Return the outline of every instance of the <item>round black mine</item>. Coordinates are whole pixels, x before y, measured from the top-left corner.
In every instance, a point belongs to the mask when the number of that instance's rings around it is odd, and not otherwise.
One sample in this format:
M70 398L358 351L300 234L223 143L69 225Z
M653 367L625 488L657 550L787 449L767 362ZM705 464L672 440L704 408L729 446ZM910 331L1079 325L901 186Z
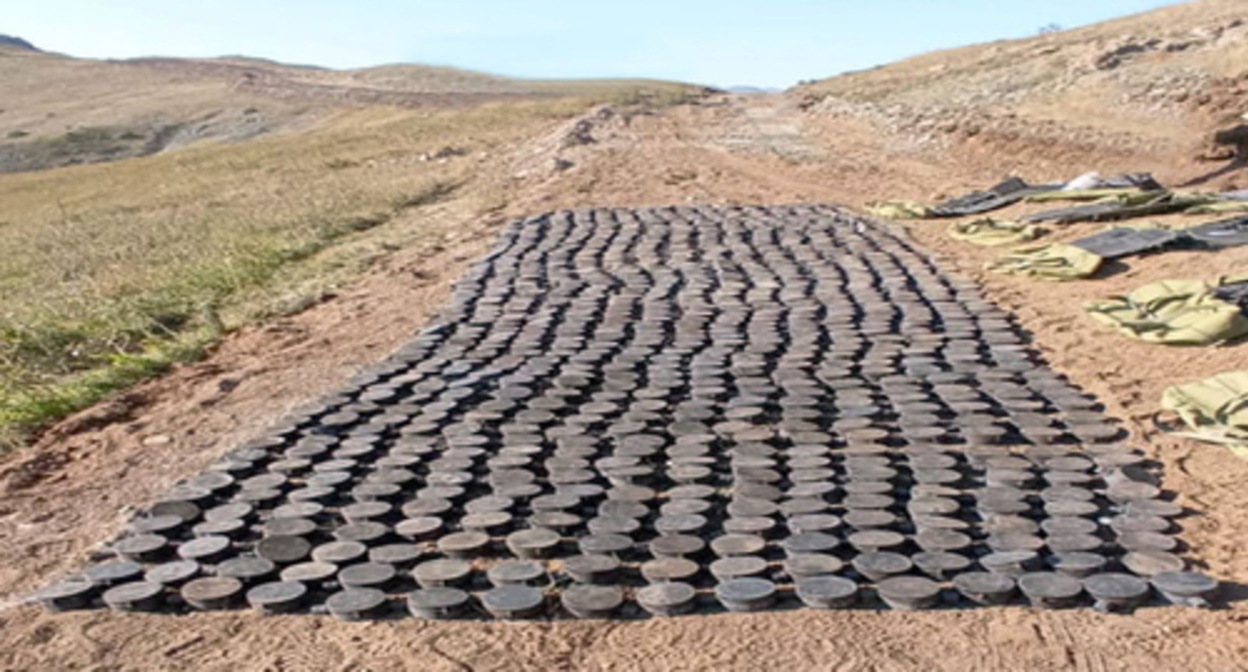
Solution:
M845 513L842 517L843 522L854 530L863 531L877 530L895 525L898 521L898 517L889 511L875 510L855 510Z
M310 521L323 517L325 510L325 506L321 503L310 501L297 501L281 505L272 511L272 521L287 519L306 519Z
M368 555L370 562L392 565L400 569L408 569L415 565L426 553L419 545L407 543L394 543L371 548Z
M480 602L487 612L496 618L503 619L519 619L530 618L540 615L544 612L546 603L546 595L541 589L531 586L520 584L510 584L493 588L479 596Z
M672 557L666 557L647 561L641 565L640 570L643 577L650 583L657 583L687 581L698 575L701 567L695 562L686 558Z
M419 518L429 516L437 516L450 512L454 509L454 505L451 501L441 498L419 498L406 503L401 506L401 513L409 518Z
M1133 575L1121 573L1100 573L1083 578L1083 587L1095 601L1094 608L1099 611L1107 613L1128 613L1146 599L1151 592L1151 587L1148 581Z
M1001 552L994 552L979 558L979 564L989 572L1003 574L1017 578L1026 573L1039 570L1043 565L1040 555L1034 551L1005 551Z
M166 555L169 547L168 539L160 534L136 534L136 535L124 538L114 543L112 549L121 559L137 562L147 562L158 561Z
M960 551L966 549L972 545L972 539L965 534L951 529L925 529L918 532L914 539L916 544L926 552L941 552Z
M339 583L345 588L372 588L384 590L393 583L398 574L397 569L392 565L373 562L365 562L341 568L337 575Z
M76 578L51 585L36 592L32 597L42 605L47 611L58 612L89 608L95 596L99 594L101 587L87 580Z
M86 580L95 585L106 588L115 585L139 579L143 573L143 567L136 562L124 561L111 561L95 565L87 569L84 573Z
M792 555L785 560L783 566L786 574L796 581L809 577L831 575L836 574L844 569L844 563L835 556L825 554L806 553Z
M339 570L338 566L330 563L313 561L296 564L285 568L280 572L280 579L284 582L297 581L313 587L320 587L334 578Z
M369 544L382 543L390 534L391 530L387 525L373 521L365 521L363 522L349 523L336 528L333 533L334 538L339 541L354 541Z
M455 618L464 613L471 599L470 595L466 591L448 587L429 587L410 592L407 597L407 606L409 611L414 617L429 620L442 620Z
M909 557L898 553L883 551L881 552L869 552L858 555L852 561L853 566L859 574L871 581L878 582L893 576L909 572L914 565Z
M1186 567L1185 561L1177 555L1160 551L1135 551L1124 554L1120 560L1121 564L1132 573L1144 577L1150 577L1169 572L1182 572Z
M580 555L567 558L562 563L562 571L575 582L586 584L607 584L612 582L616 576L621 566L620 560L612 556L606 555Z
M325 605L330 614L339 620L351 622L377 619L384 616L389 606L389 600L383 591L373 588L347 588L332 595L326 600Z
M681 582L667 582L647 586L637 591L635 598L638 604L649 613L655 616L673 616L688 613L693 610L696 605L696 591L691 585Z
M1152 532L1122 532L1117 535L1115 541L1117 545L1127 552L1139 551L1172 552L1179 548L1179 542L1174 536Z
M654 523L654 528L660 535L679 534L695 534L707 525L708 521L704 516L696 514L686 514L671 516L660 516Z
M859 589L857 584L852 580L837 576L822 575L797 578L795 585L795 592L800 601L808 607L816 609L838 609L851 607L859 601Z
M150 582L174 587L179 586L200 575L202 567L196 562L188 560L176 560L152 566L144 573L144 580Z
M291 517L289 518L274 518L265 523L262 529L264 537L304 537L314 534L319 530L315 522L306 518Z
M548 575L545 567L541 563L530 561L505 561L494 566L487 570L487 578L493 586L499 586L515 584L534 585L540 585L547 581Z
M973 563L971 559L964 555L957 553L941 551L923 552L911 556L911 560L918 569L930 578L937 581L945 581L954 576L967 570Z
M984 605L999 605L1008 603L1016 593L1016 584L1014 578L1005 574L986 572L966 572L953 577L953 584L960 594L973 603Z
M399 537L414 542L430 541L438 538L442 535L444 528L444 522L440 517L432 516L420 516L403 520L396 524L394 530Z
M528 518L527 522L531 527L551 530L561 535L571 535L584 524L583 518L574 514L558 511L545 511L536 513ZM509 530L509 525L503 522L503 516L511 516L505 512L496 512L494 515L498 525L490 527L489 531L493 534L499 535L506 534Z
M1152 500L1158 497L1161 493L1159 488L1149 483L1128 480L1113 484L1105 492L1106 496L1113 502L1120 505L1129 505L1135 501L1146 500Z
M1061 574L1049 572L1031 572L1017 577L1018 587L1034 606L1042 608L1064 608L1076 605L1083 594L1083 584L1079 579Z
M879 597L891 608L901 610L913 610L930 608L936 605L940 597L941 585L925 577L910 576L894 576L877 582L876 591Z
M487 533L476 531L463 531L444 535L437 541L437 549L448 557L458 559L469 559L486 554L491 545L491 538Z
M766 609L776 602L776 586L770 581L763 578L736 578L722 581L715 587L715 596L726 610L738 612L757 611Z
M703 551L706 547L706 542L697 536L682 534L671 534L655 538L648 545L648 549L653 557L657 558L664 557L686 557L695 555Z
M426 588L433 587L453 587L462 588L466 586L472 573L472 565L465 561L453 559L438 559L417 564L410 573L419 585Z
M551 530L545 529L532 529L511 533L506 539L506 546L515 556L525 559L538 559L550 557L554 555L562 540L559 534Z
M764 559L754 556L736 556L732 557L721 558L711 563L709 569L712 575L722 582L741 578L760 577L769 571L769 565Z
M1150 580L1154 588L1171 603L1184 606L1203 607L1209 607L1215 598L1220 586L1217 581L1205 575L1192 572L1181 571L1177 572L1165 572L1152 576Z
M1077 578L1085 578L1101 571L1108 565L1108 560L1103 554L1083 551L1070 551L1051 554L1044 560L1053 571Z
M248 585L252 585L268 580L277 574L277 565L270 560L260 557L244 556L230 559L219 564L216 569L217 576L235 578Z
M591 534L611 534L632 535L641 532L643 525L640 519L620 517L609 517L599 516L591 519L587 523L587 527Z
M212 521L205 521L192 526L192 535L197 538L206 537L224 537L231 540L240 539L250 532L250 525L243 519L224 519Z
M187 522L181 515L167 514L165 515L151 515L133 520L128 526L130 531L137 535L153 534L158 535L175 535L186 526Z
M1125 506L1125 513L1129 515L1146 515L1167 518L1175 518L1183 514L1183 507L1173 502L1157 499L1133 500Z
M797 534L809 532L818 532L829 533L840 528L842 524L840 517L832 514L818 513L799 515L788 518L787 525L791 532Z
M287 565L304 561L309 557L312 550L312 544L300 536L272 536L259 540L255 545L254 550L257 555L278 565Z
M300 610L308 593L308 588L304 583L296 581L282 581L261 584L250 589L246 594L246 600L251 607L265 614L273 614L290 613Z
M177 552L179 557L185 560L190 560L205 564L215 564L226 557L232 551L232 540L226 536L211 535L196 538L180 545Z
M148 514L153 517L174 516L181 519L184 524L192 524L200 519L202 515L202 510L197 506L189 502L171 501L157 502L149 509Z
M888 530L864 530L850 534L847 538L848 543L860 551L867 553L896 549L903 545L906 541L906 537L899 533Z
M104 603L113 611L130 612L156 611L164 605L166 588L162 584L145 581L135 581L116 585L104 591L102 598Z
M634 547L635 543L631 537L618 534L591 534L578 538L577 543L578 547L581 552L588 555L600 554L609 555L616 555L626 553Z
M243 593L244 587L242 582L236 578L226 577L203 577L188 582L181 589L180 593L184 601L195 609L205 611L225 610L237 606Z
M614 614L622 605L624 600L623 591L617 586L599 585L574 585L564 589L560 596L561 605L569 613L578 618L607 618Z
M356 541L334 541L319 545L312 549L311 558L317 562L339 565L345 565L362 560L368 554L368 547L363 543Z
M720 558L739 556L752 555L760 553L766 548L767 542L762 536L743 534L728 534L713 539L710 544L712 552Z
M512 528L513 515L504 511L491 511L479 513L467 514L460 519L460 526L467 532L480 532L490 535L497 536L505 533ZM543 512L543 514L552 513L557 515L561 512ZM573 518L579 521L574 515Z

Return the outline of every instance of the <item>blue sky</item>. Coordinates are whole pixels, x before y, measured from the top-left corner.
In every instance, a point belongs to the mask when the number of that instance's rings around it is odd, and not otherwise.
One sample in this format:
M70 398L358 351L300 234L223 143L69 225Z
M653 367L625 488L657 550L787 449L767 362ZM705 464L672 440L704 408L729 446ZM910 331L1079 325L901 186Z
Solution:
M404 62L450 65L506 75L533 77L655 77L723 86L743 84L776 87L875 65L933 49L1031 35L1048 23L1073 27L1174 3L1163 0L904 0L580 0L300 0L2 0L0 32L24 37L42 48L84 57L119 58L147 55L198 56L240 54L340 68Z

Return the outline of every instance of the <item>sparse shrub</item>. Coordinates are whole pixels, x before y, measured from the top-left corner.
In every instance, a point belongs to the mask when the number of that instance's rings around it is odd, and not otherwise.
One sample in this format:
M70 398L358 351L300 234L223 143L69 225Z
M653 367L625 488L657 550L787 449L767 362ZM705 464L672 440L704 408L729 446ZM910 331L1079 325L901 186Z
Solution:
M460 183L442 180L434 180L422 186L419 190L409 194L400 195L391 201L392 207L396 210L403 210L432 204L441 201L455 192L461 185Z
M404 227L389 225L406 209L442 202L469 185L475 167L454 162L413 165L409 157L431 147L490 147L550 129L550 122L583 113L589 104L583 99L554 98L444 112L397 114L392 110L359 109L309 132L269 137L239 144L211 144L105 165L0 176L0 210L6 223L0 243L0 450L17 445L43 426L176 363L196 358L227 331L274 314L311 304L279 300L293 295L322 297L350 281L381 254L445 232L454 220L442 218L404 218ZM119 129L79 129L65 136L35 142L46 151L66 151L68 156L95 156L80 150L96 141L119 142ZM326 165L335 161L371 166L367 171L336 170Z
M342 170L357 167L361 165L358 161L344 158L335 158L324 163L325 167L331 170Z
M113 138L112 134L106 129L95 127L87 127L67 132L63 137L65 142L77 145L97 145L111 142Z

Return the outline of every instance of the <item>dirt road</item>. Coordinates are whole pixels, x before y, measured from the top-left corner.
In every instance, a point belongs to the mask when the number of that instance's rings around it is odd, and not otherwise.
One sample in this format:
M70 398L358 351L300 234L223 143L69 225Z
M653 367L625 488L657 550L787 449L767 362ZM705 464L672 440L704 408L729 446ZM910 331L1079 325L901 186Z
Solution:
M928 612L789 612L621 622L455 623L388 622L351 625L316 616L259 617L246 612L191 616L118 616L103 612L51 615L18 603L29 590L82 564L87 552L120 530L130 506L143 505L293 407L339 385L357 367L377 360L402 343L441 305L451 281L488 245L492 231L473 209L452 204L412 226L434 226L447 235L438 246L400 252L348 293L274 325L237 334L204 362L183 368L64 423L35 449L0 462L0 594L9 606L0 613L0 667L7 669L381 670L390 669L743 669L928 670L1248 670L1248 609L1241 601L1216 611L1148 607L1127 618L1079 611L1039 612L1021 608ZM504 214L517 215L561 207L701 203L839 202L854 205L885 195L924 198L990 182L1018 162L983 145L936 156L883 138L865 121L808 118L787 97L775 96L718 97L702 105L595 123L595 143L557 150L527 146L498 161L489 180L520 186ZM1155 435L1147 421L1163 385L1248 364L1241 347L1181 352L1125 342L1093 325L1080 310L1082 301L1174 274L1213 276L1248 261L1243 251L1195 258L1184 252L1131 261L1129 269L1105 279L1060 286L982 276L988 296L1016 313L1041 352L1074 382L1097 395L1131 428L1133 441L1165 465L1166 487L1200 513L1181 521L1190 559L1230 584L1248 583L1248 557L1240 549L1248 527L1248 466L1222 451ZM1094 152L1054 151L1055 160L1030 179L1051 179L1088 170L1150 169L1167 179L1181 177L1159 157L1137 156L1127 165L1097 165ZM941 257L947 269L976 277L987 253L950 243L937 223L912 226L914 238ZM1053 234L1063 240L1096 228L1076 225ZM573 165L565 170L545 170L553 152ZM1245 591L1232 584L1229 596L1242 599Z

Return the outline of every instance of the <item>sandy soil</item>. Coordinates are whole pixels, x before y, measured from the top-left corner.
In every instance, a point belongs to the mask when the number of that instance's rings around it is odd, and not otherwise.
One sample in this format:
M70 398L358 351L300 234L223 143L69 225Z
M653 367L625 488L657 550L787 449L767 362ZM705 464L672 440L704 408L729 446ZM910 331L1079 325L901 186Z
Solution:
M1245 264L1248 250L1206 255L1175 253L1133 260L1109 277L1060 286L984 275L978 269L992 253L951 242L938 222L914 224L912 234L951 269L983 280L990 296L1015 313L1053 365L1104 401L1131 428L1132 440L1165 464L1165 486L1199 513L1182 520L1190 559L1230 585L1231 606L1215 611L1148 607L1127 618L1089 611L1039 612L1018 608L917 613L797 611L626 622L487 623L430 624L410 621L350 625L315 616L263 618L247 613L184 616L119 616L104 612L51 615L19 603L26 592L82 563L93 548L117 532L130 506L141 505L265 426L284 411L338 385L356 368L379 359L410 336L437 309L451 281L488 242L488 230L470 210L447 206L431 224L465 232L440 249L405 250L350 292L273 326L238 333L207 361L177 371L64 423L33 450L0 461L0 598L0 669L386 670L391 669L785 669L882 670L1248 670L1248 593L1248 556L1239 549L1246 533L1248 464L1222 450L1157 435L1149 421L1164 385L1248 365L1244 347L1180 350L1131 343L1094 324L1079 308L1084 301L1164 277L1211 277ZM514 176L520 194L506 209L512 215L569 206L698 203L861 202L884 196L925 198L991 182L1042 153L1046 160L1024 171L1033 181L1067 177L1085 170L1151 170L1170 182L1195 177L1208 169L1158 156L1098 156L1077 147L1011 145L1008 152L985 141L937 157L882 141L865 122L810 119L783 96L721 98L661 114L599 123L594 144L557 151L574 166L564 171L535 170ZM552 152L540 146L518 149L514 162L546 165ZM1064 239L1099 228L1084 225L1054 233Z

